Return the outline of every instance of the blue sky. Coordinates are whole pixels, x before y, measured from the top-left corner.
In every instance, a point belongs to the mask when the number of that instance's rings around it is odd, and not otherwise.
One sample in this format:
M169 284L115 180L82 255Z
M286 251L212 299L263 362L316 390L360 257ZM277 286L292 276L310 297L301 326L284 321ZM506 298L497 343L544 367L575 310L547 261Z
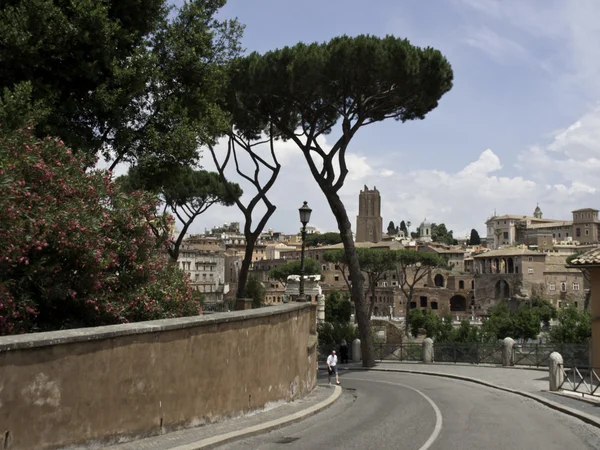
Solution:
M570 219L570 210L583 207L600 207L597 194L600 187L600 102L600 2L596 0L565 1L561 0L380 0L373 2L354 0L229 0L219 15L224 18L238 18L246 27L242 43L246 50L262 52L299 42L325 41L337 35L390 34L410 40L414 45L435 47L443 52L452 64L455 77L454 87L424 121L402 124L392 120L362 129L350 145L349 163L351 174L341 194L354 227L359 191L364 185L377 187L382 194L384 228L390 220L443 222L459 236L474 228L484 231L484 222L493 212L531 215L538 201L546 217ZM297 209L305 199L314 209L312 224L324 231L336 230L336 222L299 152L288 143L278 149L284 168L272 197L278 209L267 227L290 233L298 229ZM212 207L191 228L196 232L242 217L236 208ZM202 163L206 169L213 168L207 151Z

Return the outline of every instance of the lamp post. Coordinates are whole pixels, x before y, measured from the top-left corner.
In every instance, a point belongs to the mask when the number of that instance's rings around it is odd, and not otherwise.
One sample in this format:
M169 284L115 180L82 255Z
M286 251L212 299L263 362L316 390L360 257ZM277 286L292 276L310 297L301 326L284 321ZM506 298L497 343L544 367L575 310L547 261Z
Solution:
M304 293L304 258L305 246L306 230L306 226L309 221L312 210L308 205L306 201L304 201L303 206L299 208L300 221L302 224L301 238L302 236L301 255L300 280L298 302L306 302L306 297Z

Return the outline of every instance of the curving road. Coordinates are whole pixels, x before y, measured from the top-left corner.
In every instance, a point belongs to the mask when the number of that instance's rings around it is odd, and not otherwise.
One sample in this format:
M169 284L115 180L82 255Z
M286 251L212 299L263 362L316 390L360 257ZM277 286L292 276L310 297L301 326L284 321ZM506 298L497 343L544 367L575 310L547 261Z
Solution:
M393 373L369 372L349 372L342 375L343 396L328 409L299 423L277 430L265 435L249 438L223 446L230 449L363 449L448 450L476 449L489 450L535 450L567 450L600 449L600 430L525 398L471 383L429 376Z

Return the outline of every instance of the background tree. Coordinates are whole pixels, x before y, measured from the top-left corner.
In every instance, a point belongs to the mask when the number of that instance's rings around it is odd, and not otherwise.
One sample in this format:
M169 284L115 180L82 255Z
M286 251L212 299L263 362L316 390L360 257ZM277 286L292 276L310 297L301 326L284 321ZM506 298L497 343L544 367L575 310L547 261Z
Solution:
M169 211L181 222L182 228L174 239L169 241L167 249L172 259L177 261L181 244L190 226L196 218L214 204L229 206L233 205L242 195L242 191L238 184L232 184L228 187L224 186L218 174L201 170L196 170L190 167L178 167L170 169L168 173L157 176L145 176L143 168L139 166L132 166L126 176L119 177L117 181L125 191L130 192L140 189L153 192L161 197L163 214ZM152 221L149 221L149 225L157 237L163 238L164 229L154 226Z
M351 305L347 295L343 294L336 290L333 290L325 297L325 321L332 323L349 323L351 318Z
M387 228L387 234L391 236L396 234L396 227L393 221L390 221Z
M489 335L493 336L497 339L503 339L507 337L515 337L514 325L508 307L505 303L501 303L490 312L490 317L483 322L482 327L483 331Z
M264 286L256 275L250 274L247 281L246 290L246 295L253 300L252 301L253 308L259 308L263 306L265 302L266 290Z
M75 155L58 139L38 140L26 131L0 133L0 209L3 213L0 227L0 334L7 334L101 325L193 315L199 314L199 299L191 290L187 277L158 252L162 243L153 236L145 220L156 213L157 202L150 194L137 192L127 195L117 190L106 171L86 171L89 161L84 154ZM168 223L165 217L154 215L155 227L166 227Z
M445 267L447 263L444 259L434 253L420 252L412 250L396 250L396 270L399 286L406 299L406 311L405 330L408 337L411 308L411 304L416 285L422 280L431 274L434 269L438 267Z
M438 224L433 223L431 226L431 235L434 242L442 243L447 245L451 245L456 244L457 241L454 239L452 230L447 231L446 225L442 223Z
M319 336L319 351L321 355L327 355L330 351L334 349L338 350L342 339L346 340L349 346L357 336L357 330L353 323L350 323L351 309L351 305L347 295L343 295L338 291L332 291L325 297L325 323L319 324L317 328Z
M347 176L346 151L352 139L361 127L391 118L401 121L420 119L437 106L442 95L451 89L453 75L450 65L440 52L430 48L422 49L412 46L408 41L389 36L382 38L371 36L346 37L342 36L322 44L299 44L263 54L253 53L236 61L230 73L238 100L273 122L281 136L294 142L302 152L312 174L325 196L337 221L347 258L349 272L352 278L351 297L355 304L362 348L363 366L374 366L374 359L368 314L364 299L363 278L354 245L350 220L339 194ZM327 149L320 143L324 135L335 136L332 132L337 123L339 132Z
M229 127L227 117L219 106L226 84L226 62L238 54L242 27L235 21L219 21L215 16L226 0L191 0L178 9L168 5L168 0L138 0L61 2L45 0L0 2L0 88L14 90L27 83L31 87L30 104L41 106L45 112L38 119L35 131L39 137L58 136L76 152L103 156L114 167L120 162L134 162L143 159L161 165L189 165L197 162L199 145L209 143Z
M405 236L408 237L408 229L406 224L404 220L402 220L399 227L400 231L403 231Z
M550 341L554 343L563 343L584 344L588 342L591 336L591 315L589 311L581 311L572 305L559 311L558 316L558 324L552 327L549 332Z
M376 297L376 289L378 284L388 272L395 270L396 256L395 252L387 250L367 248L358 248L357 253L360 266L362 271L367 274L368 288L370 295L368 314L370 320L374 309Z
M328 232L321 234L310 234L306 236L305 242L305 246L310 247L334 245L342 242L341 239L340 234L335 232Z
M481 239L476 229L472 229L470 235L469 241L469 245L480 245L481 243Z
M295 260L272 268L268 273L269 278L279 281L285 286L290 275L300 275L301 269L301 263L299 260ZM305 262L304 272L305 276L312 275L321 275L321 266L319 262L308 257Z

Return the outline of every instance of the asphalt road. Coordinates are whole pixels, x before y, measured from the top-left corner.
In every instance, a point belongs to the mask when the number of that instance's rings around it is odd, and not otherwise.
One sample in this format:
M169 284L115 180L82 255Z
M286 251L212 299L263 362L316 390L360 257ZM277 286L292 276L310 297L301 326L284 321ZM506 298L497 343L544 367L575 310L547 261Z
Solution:
M342 375L343 395L336 403L326 410L299 423L259 436L238 441L221 447L231 449L350 449L461 450L466 449L501 450L554 450L600 449L600 430L528 399L471 383L428 376L393 373L369 372L349 372Z

